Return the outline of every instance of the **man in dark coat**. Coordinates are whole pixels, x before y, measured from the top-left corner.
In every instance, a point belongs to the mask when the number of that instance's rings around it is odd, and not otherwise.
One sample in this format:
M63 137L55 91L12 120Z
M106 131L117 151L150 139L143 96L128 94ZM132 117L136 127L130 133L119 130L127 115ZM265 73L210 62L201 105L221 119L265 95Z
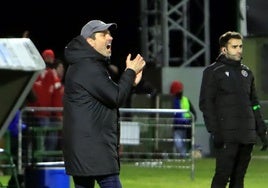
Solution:
M82 29L80 35L71 40L65 49L65 60L69 63L65 79L64 104L63 133L63 152L65 165L67 174L73 176L74 183L76 188L93 188L96 180L101 188L121 188L121 183L119 179L120 166L119 159L119 142L120 138L119 115L119 107L123 105L131 92L133 86L137 85L140 81L142 77L142 71L146 63L139 54L132 60L130 53L126 59L126 68L117 84L112 80L107 69L111 52L111 46L113 38L110 32L111 29L115 29L117 25L114 23L107 24L99 20L91 20Z
M242 55L242 37L240 33L234 32L226 32L219 38L220 50L220 54L214 63L205 68L201 86L199 106L202 112L207 130L212 134L215 149L216 165L215 173L212 181L211 188L225 188L229 181L229 188L244 188L244 179L251 157L253 146L256 143L257 135L267 135L266 127L261 114L260 107L255 88L254 77L250 69L241 63Z

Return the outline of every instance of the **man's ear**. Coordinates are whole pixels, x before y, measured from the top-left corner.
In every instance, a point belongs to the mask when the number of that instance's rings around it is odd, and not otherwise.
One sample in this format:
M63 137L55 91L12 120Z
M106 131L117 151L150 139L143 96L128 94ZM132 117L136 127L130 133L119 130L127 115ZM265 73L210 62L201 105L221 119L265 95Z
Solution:
M87 39L86 39L88 43L92 46L94 46L94 40L93 39L88 37Z

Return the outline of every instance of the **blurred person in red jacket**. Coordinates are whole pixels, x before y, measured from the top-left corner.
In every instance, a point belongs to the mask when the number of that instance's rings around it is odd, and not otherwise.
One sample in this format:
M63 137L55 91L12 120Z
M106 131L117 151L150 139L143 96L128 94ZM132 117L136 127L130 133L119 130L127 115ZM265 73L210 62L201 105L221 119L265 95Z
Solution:
M54 92L61 87L61 81L55 69L55 63L54 65L55 57L54 53L52 49L47 49L42 52L42 56L46 64L46 69L42 72L40 74L36 80L33 86L33 91L37 97L36 101L32 103L29 103L28 106L41 107L52 107L52 100L53 92ZM40 111L42 112L38 112L35 114L39 117L48 117L52 114L48 111Z
M47 49L42 52L42 57L46 64L46 69L42 71L34 83L32 89L36 96L36 100L32 103L28 103L28 106L37 107L54 107L53 97L54 93L59 92L62 84L57 72L55 68L55 55L53 49ZM35 122L32 126L47 127L53 127L59 123L55 122L54 112L49 110L42 110L34 112L33 122L34 120ZM46 150L55 150L57 146L57 132L49 131L45 137L44 148Z

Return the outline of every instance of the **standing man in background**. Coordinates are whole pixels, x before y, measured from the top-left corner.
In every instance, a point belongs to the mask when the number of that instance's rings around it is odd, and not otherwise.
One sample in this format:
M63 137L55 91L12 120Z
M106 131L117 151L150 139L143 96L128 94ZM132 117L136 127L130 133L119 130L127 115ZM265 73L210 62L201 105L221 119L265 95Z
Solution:
M261 107L258 100L256 92L253 73L248 67L241 63L243 47L243 38L240 33L228 31L219 37L220 54L214 63L205 68L201 86L199 106L202 112L207 130L211 133L215 148L216 166L215 173L211 184L211 188L225 188L229 182L229 188L244 188L244 178L248 168L251 158L251 154L258 135L267 135L267 130L261 112Z
M65 60L69 64L65 78L64 100L63 133L63 153L66 172L73 177L75 188L94 188L95 180L99 184L100 188L122 188L119 178L120 168L119 154L120 142L119 107L123 105L130 94L133 86L136 86L140 81L142 77L142 72L145 65L146 64L142 56L138 54L132 61L130 53L126 58L126 68L119 79L118 84L114 82L108 72L109 61L111 54L112 42L113 38L109 30L115 29L117 25L114 23L105 23L99 20L91 20L82 29L80 35L71 40L65 49Z
M189 153L188 148L189 150L189 141L187 141L187 139L191 140L192 132L191 126L192 122L192 121L196 121L197 115L194 107L191 102L189 98L184 95L183 92L184 88L183 83L177 80L175 80L171 83L170 90L170 94L174 97L172 98L173 102L173 108L176 109L180 109L187 110L187 112L181 113L178 112L174 114L173 125L174 123L173 129L173 133L174 145L177 153L178 152L182 158L187 157L187 153Z

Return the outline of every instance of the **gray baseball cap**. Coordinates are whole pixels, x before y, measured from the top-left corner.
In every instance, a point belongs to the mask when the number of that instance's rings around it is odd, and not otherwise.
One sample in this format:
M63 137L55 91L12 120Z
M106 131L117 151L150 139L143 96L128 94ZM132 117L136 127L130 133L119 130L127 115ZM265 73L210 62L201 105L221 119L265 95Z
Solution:
M109 29L112 25L114 30L115 29L117 28L117 24L115 23L107 23L107 24L100 20L93 20L89 21L86 25L84 25L81 31L81 34L85 39L93 34L93 33L103 31Z

